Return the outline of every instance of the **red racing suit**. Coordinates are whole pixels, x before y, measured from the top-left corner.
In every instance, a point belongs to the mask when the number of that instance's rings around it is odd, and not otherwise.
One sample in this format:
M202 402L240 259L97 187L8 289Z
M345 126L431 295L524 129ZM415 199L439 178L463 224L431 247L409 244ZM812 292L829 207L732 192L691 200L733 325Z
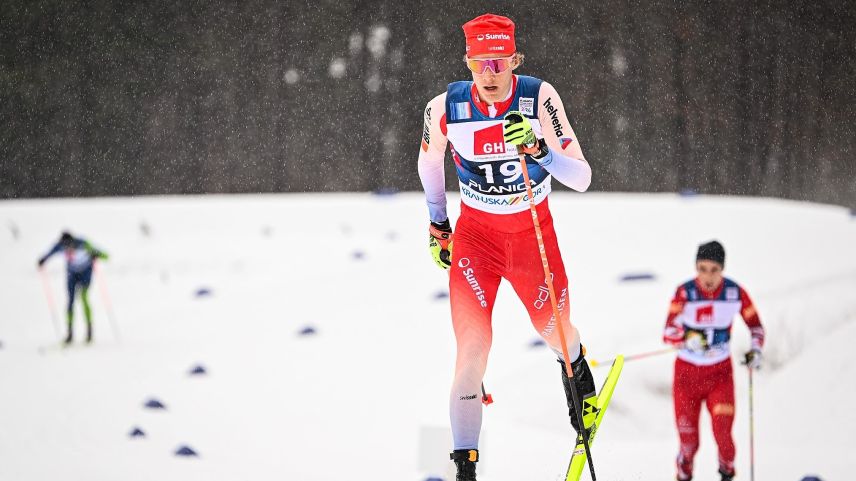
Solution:
M735 448L732 436L732 428L735 411L733 372L730 348L730 336L733 318L739 313L750 330L753 348L760 350L764 342L764 330L752 301L746 291L732 280L726 278L714 292L705 291L696 280L688 281L679 287L671 304L664 331L664 342L680 347L675 364L673 388L674 410L680 441L680 447L677 459L678 479L690 479L693 472L693 460L699 446L699 417L702 404L706 406L711 417L714 437L718 447L720 471L727 473L734 473ZM692 350L686 347L683 342L689 332L702 336L704 340L704 349Z
M526 156L526 166L531 182L560 309L560 319L567 334L568 350L574 360L580 351L579 335L570 329L568 302L568 283L547 201L552 177L578 191L586 191L591 179L591 170L582 153L556 90L547 83L531 77L514 76L512 87L505 101L490 106L481 101L473 81L451 83L447 91L427 104L418 170L426 193L431 221L440 222L447 220L444 169L445 145L450 145L458 176L462 207L453 238L449 283L452 320L457 346L456 368L450 398L450 413L455 449L477 449L482 409L480 390L492 339L491 316L501 278L509 281L528 311L532 324L553 350L561 355L562 348L546 285L527 195L516 147L503 141L503 116L514 109L529 118L537 137L544 138L551 153L538 161Z

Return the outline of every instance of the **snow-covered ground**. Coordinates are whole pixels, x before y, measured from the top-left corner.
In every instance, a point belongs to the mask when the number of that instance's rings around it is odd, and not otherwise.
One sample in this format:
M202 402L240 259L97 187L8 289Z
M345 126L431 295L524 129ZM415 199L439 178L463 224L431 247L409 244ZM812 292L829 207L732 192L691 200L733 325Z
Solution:
M455 351L445 292L447 276L433 265L426 248L426 211L421 195L335 194L0 201L0 480L413 480L445 475L447 406ZM766 199L556 193L550 200L572 284L572 315L593 360L659 349L662 325L673 289L692 275L696 244L717 237L728 250L726 274L745 285L754 298L768 331L765 367L755 378L756 480L790 481L815 472L826 481L852 480L856 397L852 344L856 336L856 220L844 208ZM548 350L530 345L537 337L512 290L503 284L495 313L493 353L484 383L497 401L485 410L480 480L556 480L566 465L572 440L557 366ZM672 480L677 443L670 396L671 354L628 363L593 454L601 480ZM84 236L111 254L92 288L97 341L92 346L60 349L35 263L65 227ZM736 369L738 412L735 430L739 479L749 479L747 372ZM716 480L716 453L706 414L695 480ZM46 266L59 312L65 300L63 262L58 255ZM746 328L739 321L734 330L734 353L749 346ZM627 273L652 273L655 281L619 282ZM177 457L172 453L183 444L199 452L196 458ZM144 409L143 403L154 396L166 405L166 410ZM197 363L208 369L206 376L187 375ZM109 321L105 298L112 300L113 322ZM147 436L128 437L135 425ZM316 328L316 335L298 335L306 327ZM211 295L195 296L204 287Z

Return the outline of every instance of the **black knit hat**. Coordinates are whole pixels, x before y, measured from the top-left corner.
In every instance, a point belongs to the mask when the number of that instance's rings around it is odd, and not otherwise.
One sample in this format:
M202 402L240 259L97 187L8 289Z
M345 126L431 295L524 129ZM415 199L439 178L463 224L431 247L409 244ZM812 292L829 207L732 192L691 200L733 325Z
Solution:
M66 246L71 245L74 239L72 235L67 231L63 231L62 233L59 241L61 245Z
M723 246L716 240L698 246L697 261L704 260L708 260L719 263L720 265L724 267L725 259L725 251Z

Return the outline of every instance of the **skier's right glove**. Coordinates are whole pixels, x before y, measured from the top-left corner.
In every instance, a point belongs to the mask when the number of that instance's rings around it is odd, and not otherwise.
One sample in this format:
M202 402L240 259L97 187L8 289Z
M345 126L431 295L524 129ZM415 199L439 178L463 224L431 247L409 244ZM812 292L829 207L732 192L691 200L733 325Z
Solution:
M707 350L708 346L706 338L702 332L694 330L687 329L684 339L684 348L697 353L702 353Z
M451 257L453 237L453 233L448 218L440 223L431 222L429 228L429 248L435 263L442 269L448 269L451 265Z

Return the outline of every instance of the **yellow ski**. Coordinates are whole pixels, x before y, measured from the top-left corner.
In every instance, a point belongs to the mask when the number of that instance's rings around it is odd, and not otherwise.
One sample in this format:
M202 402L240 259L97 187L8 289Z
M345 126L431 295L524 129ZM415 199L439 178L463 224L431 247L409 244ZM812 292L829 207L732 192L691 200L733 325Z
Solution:
M595 416L589 437L589 446L593 444L622 370L624 362L624 356L618 355L614 361L606 379L603 384L601 389L596 398L596 406L586 405L583 407L584 411L584 426L589 426L590 422L586 417ZM582 472L586 466L587 460L583 443L581 436L578 436L576 445L567 472L566 481L579 481Z

